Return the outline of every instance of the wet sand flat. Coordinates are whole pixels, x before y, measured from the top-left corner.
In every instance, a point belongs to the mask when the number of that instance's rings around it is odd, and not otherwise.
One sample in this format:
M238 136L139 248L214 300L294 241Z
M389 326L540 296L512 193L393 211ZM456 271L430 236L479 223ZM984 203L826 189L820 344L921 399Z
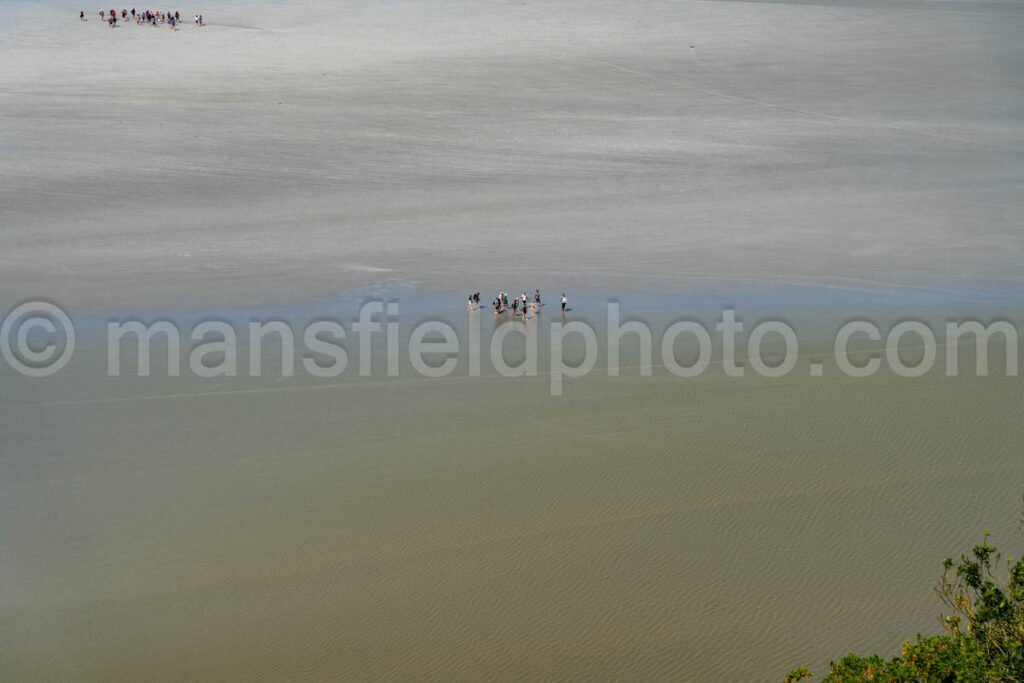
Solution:
M6 302L44 294L67 304L105 307L287 301L382 280L413 282L426 287L474 291L489 283L554 279L569 289L779 282L849 287L994 285L1020 282L1021 147L1024 98L1018 83L1024 60L1017 41L1024 13L1015 3L962 1L879 3L596 2L488 3L419 0L378 4L226 3L207 13L207 27L108 29L70 4L16 5L0 31L5 46L0 78L0 292Z

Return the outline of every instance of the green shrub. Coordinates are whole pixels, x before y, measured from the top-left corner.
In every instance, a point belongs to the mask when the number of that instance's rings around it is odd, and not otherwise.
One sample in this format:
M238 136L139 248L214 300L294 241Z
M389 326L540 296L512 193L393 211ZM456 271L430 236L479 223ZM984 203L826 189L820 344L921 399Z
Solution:
M900 655L887 659L877 655L862 656L851 654L831 664L824 683L1024 683L1024 559L1003 558L996 548L989 544L989 534L986 530L983 542L957 560L947 558L943 564L943 573L936 590L948 613L941 618L944 635L917 636L916 640L904 642ZM812 675L803 667L788 674L784 683L794 683Z

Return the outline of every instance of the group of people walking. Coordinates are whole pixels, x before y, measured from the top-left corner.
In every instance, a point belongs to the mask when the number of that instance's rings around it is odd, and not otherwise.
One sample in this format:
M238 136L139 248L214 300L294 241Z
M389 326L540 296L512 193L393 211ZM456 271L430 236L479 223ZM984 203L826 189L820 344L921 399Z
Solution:
M525 291L519 296L512 295L504 291L499 291L497 296L492 300L491 304L495 314L499 315L511 310L513 317L522 316L524 320L539 313L542 305L541 295L538 288L531 300ZM468 295L467 310L472 312L480 307L480 292ZM566 310L567 300L565 292L561 296L561 310L564 315Z
M148 10L138 11L133 7L131 10L123 9L118 13L115 9L101 10L99 14L101 22L105 21L112 28L119 26L119 13L121 23L126 23L130 20L139 25L149 24L154 26L166 24L174 30L181 21L180 13L176 11L172 13L168 11L152 11ZM195 14L194 19L195 26L204 26L202 14ZM80 11L80 20L86 21L85 11Z

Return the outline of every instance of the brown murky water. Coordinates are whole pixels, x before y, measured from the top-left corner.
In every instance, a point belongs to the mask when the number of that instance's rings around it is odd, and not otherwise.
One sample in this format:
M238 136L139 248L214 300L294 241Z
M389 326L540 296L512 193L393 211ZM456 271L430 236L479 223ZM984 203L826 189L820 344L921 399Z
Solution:
M151 378L142 400L114 396L0 409L2 538L0 660L12 680L304 679L385 680L775 680L796 664L821 665L851 648L894 648L900 638L932 629L938 606L929 590L943 555L959 551L987 526L1008 539L1024 480L1022 404L1024 387L1018 378L924 377L729 379L715 371L691 380L626 371L618 379L597 374L573 381L563 398L549 398L547 378L370 379L335 384L292 382L224 387L209 396L183 396ZM218 390L194 379L190 391ZM62 380L70 396L75 378Z

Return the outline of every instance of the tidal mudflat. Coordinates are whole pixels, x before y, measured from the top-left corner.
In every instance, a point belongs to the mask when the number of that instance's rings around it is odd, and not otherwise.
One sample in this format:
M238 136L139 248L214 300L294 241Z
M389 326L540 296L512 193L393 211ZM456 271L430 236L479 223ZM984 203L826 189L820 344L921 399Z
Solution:
M1011 540L1024 481L1022 383L995 360L989 377L933 371L913 380L884 371L862 380L833 371L829 335L851 316L879 321L1011 320L1020 328L1024 151L1022 9L1004 2L456 2L421 0L376 4L224 3L204 11L207 26L107 28L66 2L9 6L0 35L0 310L37 298L61 305L81 329L74 360L56 376L33 380L0 363L0 677L13 680L623 680L776 681L795 665L822 666L851 649L893 650L901 638L936 629L932 584L942 557L968 546L984 528ZM792 322L808 355L825 360L824 377L811 376L805 356L787 377L725 377L717 360L701 377L640 376L631 362L609 378L604 360L553 397L543 367L536 377L417 377L253 377L169 377L159 362L151 376L108 377L103 331L109 320L167 320L188 328L202 319L351 320L364 300L399 301L408 325L433 317L466 332L465 293L540 288L550 303L567 290L574 319L600 327L608 300L658 329L684 318L713 324L727 307L751 323L770 318ZM485 304L483 332L497 327ZM536 323L559 319L553 305Z

